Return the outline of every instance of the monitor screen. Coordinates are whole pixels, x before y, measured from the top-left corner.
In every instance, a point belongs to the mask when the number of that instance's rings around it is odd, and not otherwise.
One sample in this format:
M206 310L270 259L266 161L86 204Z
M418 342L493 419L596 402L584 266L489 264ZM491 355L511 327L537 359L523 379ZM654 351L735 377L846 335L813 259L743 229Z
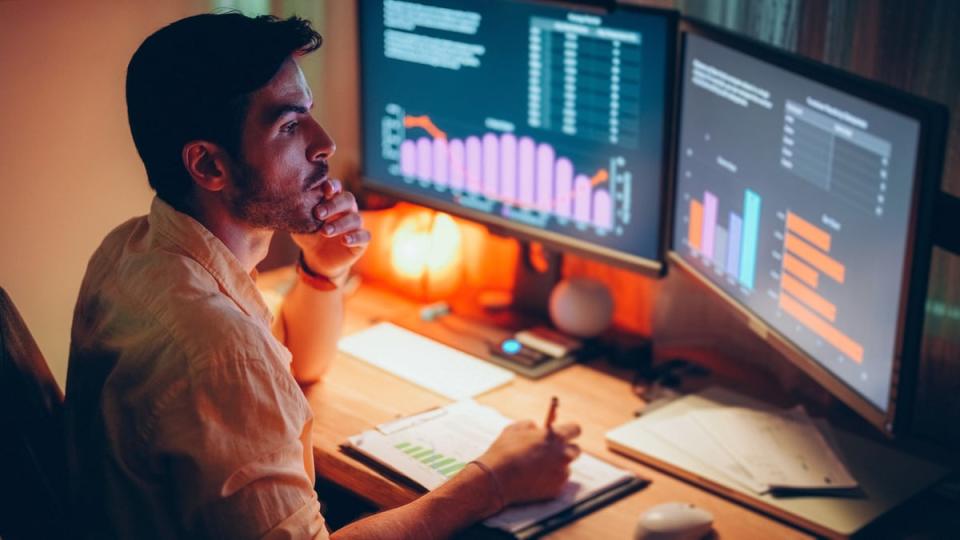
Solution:
M787 63L763 61L745 45L735 49L701 35L685 33L677 156L672 255L791 344L801 362L852 391L853 401L867 404L879 418L885 416L894 399L906 290L909 280L922 120L886 106L863 90L848 91L809 71L786 69Z
M663 231L662 207L668 101L675 46L675 19L671 12L630 7L607 11L550 2L445 0L366 0L359 3L362 91L362 162L364 186L492 225L519 236L642 267L660 268Z

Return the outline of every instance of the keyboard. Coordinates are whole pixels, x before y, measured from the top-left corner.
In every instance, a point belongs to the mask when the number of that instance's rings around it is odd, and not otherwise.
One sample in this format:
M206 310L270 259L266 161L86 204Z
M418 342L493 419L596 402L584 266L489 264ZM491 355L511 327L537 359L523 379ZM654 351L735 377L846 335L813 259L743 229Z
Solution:
M470 398L511 382L515 376L513 372L491 364L474 356L388 322L382 322L342 338L339 343L339 350L354 358L380 368L412 383L453 400Z

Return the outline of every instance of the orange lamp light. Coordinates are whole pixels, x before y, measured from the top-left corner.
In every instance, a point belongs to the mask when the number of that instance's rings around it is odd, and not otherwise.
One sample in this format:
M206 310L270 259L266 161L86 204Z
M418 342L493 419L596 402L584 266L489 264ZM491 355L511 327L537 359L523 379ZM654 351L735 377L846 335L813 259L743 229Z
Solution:
M448 296L459 287L462 277L462 234L458 225L449 215L432 211L422 211L405 216L398 224L393 233L390 249L390 263L400 284L409 290L417 291L423 300L430 301Z

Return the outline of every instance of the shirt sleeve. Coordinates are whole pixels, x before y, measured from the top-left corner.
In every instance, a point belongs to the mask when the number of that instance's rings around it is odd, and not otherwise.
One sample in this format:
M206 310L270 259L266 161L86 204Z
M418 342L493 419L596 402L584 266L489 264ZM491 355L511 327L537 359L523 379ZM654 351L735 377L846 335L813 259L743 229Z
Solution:
M180 390L169 394L170 399L160 408L156 419L152 446L162 479L169 484L171 510L180 518L182 530L190 537L243 539L251 538L290 539L328 537L312 479L312 450L310 440L312 414L304 396L290 374L262 359L212 361L191 375Z

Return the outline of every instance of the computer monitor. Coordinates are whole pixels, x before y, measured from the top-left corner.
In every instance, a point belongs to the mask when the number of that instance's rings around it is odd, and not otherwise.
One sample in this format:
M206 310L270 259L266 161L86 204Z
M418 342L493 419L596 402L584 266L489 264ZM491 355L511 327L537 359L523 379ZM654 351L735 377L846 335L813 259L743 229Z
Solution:
M497 231L656 273L662 268L665 230L663 208L667 134L676 37L675 12L633 7L600 8L596 2L429 0L366 0L359 2L362 103L362 171L364 187L487 224Z
M938 185L944 141L945 112L941 107L842 72L709 27L693 24L683 38L677 157L670 260L699 277L737 309L753 329L845 403L889 435L902 427L904 402L910 392L917 362L930 251L929 211Z

